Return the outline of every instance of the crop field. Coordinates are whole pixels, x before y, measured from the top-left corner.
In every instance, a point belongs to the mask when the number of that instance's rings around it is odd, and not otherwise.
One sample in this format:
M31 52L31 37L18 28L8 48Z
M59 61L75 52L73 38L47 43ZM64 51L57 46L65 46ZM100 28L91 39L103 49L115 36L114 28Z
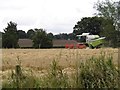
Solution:
M14 67L17 63L18 59L20 60L22 65L25 67L38 68L43 69L47 69L53 60L57 60L59 62L60 66L62 66L64 68L73 66L74 68L76 61L83 61L93 56L96 57L98 57L101 53L105 53L106 56L112 55L113 57L114 62L117 64L118 56L118 49L107 48L105 49L3 49L2 52L2 64L3 68L1 69L5 70L9 69L14 68Z
M2 72L0 73L0 77L4 78L3 79L3 82L8 79L9 75L13 75L11 73L12 69L15 72L16 65L21 65L22 68L27 71L28 69L29 72L26 73L30 73L30 71L29 70L32 70L32 75L35 76L39 77L40 76L44 76L50 69L51 65L53 65L51 68L57 70L54 68L58 67L61 68L62 72L62 73L66 73L70 75L67 76L73 75L70 73L74 73L76 69L77 64L80 62L85 63L83 62L87 63L86 59L87 60L88 60L93 57L94 58L100 58L101 54L102 55L106 58L111 56L114 64L116 68L118 64L118 49L108 48L101 48L99 49L2 49ZM40 86L47 87L56 87L52 84L51 84L47 86L43 86L48 84L44 83ZM74 86L72 87L77 87L72 84L70 84ZM57 63L58 66L56 66L56 61ZM93 66L89 65L91 69L91 67ZM64 86L63 87L68 87L66 86L62 85ZM73 81L68 81L71 82ZM72 86L67 86L70 87ZM87 62L89 63L91 62ZM54 77L53 75L52 77ZM46 82L48 82L47 80ZM64 81L63 83L65 83ZM63 86L59 86L61 87ZM53 73L53 70L52 71Z

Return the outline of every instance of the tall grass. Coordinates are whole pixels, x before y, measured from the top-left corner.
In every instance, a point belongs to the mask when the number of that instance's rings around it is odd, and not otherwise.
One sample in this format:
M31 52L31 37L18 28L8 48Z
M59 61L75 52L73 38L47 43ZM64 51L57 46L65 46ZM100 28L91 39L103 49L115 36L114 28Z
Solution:
M75 87L86 88L118 88L118 70L115 66L112 61L114 59L110 56L106 58L105 59L105 55L101 55L101 56L97 58L93 57L87 60L85 61L87 62L81 63L79 64L77 70L76 69L75 80Z
M48 73L44 79L44 85L40 86L43 87L56 88L61 88L68 87L68 81L67 83L68 79L67 75L63 73L61 68L56 61L57 60L53 60L51 66L50 64L50 68L48 72Z
M114 65L112 55L110 55L107 57L106 58L105 54L102 54L98 57L92 57L87 60L83 62L80 62L76 64L75 73L72 74L72 76L69 76L69 74L63 72L63 68L58 64L57 60L53 60L51 64L47 74L46 74L42 77L36 77L31 70L31 74L26 74L22 68L21 64L16 65L15 70L16 71L12 71L11 75L10 73L10 78L6 81L3 82L3 88L9 87L10 88L22 88L27 87L44 88L48 87L51 88L118 88L118 81L120 77L119 74L118 67Z

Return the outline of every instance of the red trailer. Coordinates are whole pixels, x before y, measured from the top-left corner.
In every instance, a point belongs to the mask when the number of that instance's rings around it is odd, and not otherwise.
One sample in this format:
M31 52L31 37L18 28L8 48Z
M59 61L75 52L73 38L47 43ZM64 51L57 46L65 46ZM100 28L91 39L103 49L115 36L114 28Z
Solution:
M77 43L76 48L82 49L86 48L86 45L81 43L79 44L78 45Z
M85 45L81 43L75 45L73 44L67 44L66 43L65 48L70 48L71 49L75 48L82 49L86 48L86 45Z

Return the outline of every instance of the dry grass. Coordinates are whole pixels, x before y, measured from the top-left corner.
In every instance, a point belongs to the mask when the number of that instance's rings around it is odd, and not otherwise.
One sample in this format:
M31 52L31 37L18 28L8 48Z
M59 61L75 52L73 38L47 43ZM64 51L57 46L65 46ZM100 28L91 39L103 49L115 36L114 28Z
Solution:
M117 66L118 60L118 49L106 48L102 48L100 49L3 49L2 52L2 68L3 72L0 72L0 77L2 77L3 87L117 87L116 83L117 83L118 76L117 67L113 65L111 61L112 59ZM20 66L21 70L16 69L16 66ZM91 78L93 78L93 81L91 81ZM21 72L19 75L18 71ZM86 83L86 79L87 81L89 83ZM96 82L101 81L98 83ZM102 82L101 80L102 77ZM104 81L104 86L103 84Z
M79 60L83 61L91 57L92 56L96 56L96 57L100 55L102 51L103 52L107 54L105 55L111 55L109 54L113 55L113 59L117 65L118 55L118 49L106 48L102 48L100 49L3 49L2 52L2 70L6 70L9 69L14 68L14 67L18 62L17 63L18 58L20 60L23 67L33 68L34 69L41 70L49 68L50 63L55 59L58 60L59 64L64 68L70 67L74 67L76 62L75 60Z

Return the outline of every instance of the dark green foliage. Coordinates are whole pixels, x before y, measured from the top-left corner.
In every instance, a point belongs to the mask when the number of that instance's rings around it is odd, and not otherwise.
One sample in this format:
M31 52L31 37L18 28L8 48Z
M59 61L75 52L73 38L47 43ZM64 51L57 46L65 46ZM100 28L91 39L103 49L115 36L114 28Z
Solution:
M114 25L117 31L119 28L118 29L119 25L118 25L120 22L119 23L120 19L120 1L115 1L117 2L110 0L106 0L104 1L100 1L102 2L98 1L95 6L96 10L98 10L98 11L97 15L100 16L101 16L108 19L112 20L114 23Z
M106 30L106 32L104 32L109 34L110 31L110 37L111 38L107 37L112 40L108 41L110 45L110 46L115 47L119 47L120 45L120 41L119 43L120 38L120 34L119 36L120 30L120 21L119 23L120 19L120 1L115 1L117 2L109 0L104 0L106 1L98 2L96 3L95 7L98 12L97 15L102 17L110 21L111 24L111 20L113 24L112 24L114 27L114 31L113 29L109 23L108 22L108 26L107 24L105 28Z
M117 31L115 30L115 26L113 25L113 21L109 19L104 19L102 23L102 31L100 33L101 35L106 37L106 42L107 46L113 47L117 47Z
M61 34L54 35L54 39L69 40L75 40L75 36L76 37L74 33L68 33L70 34L64 33L59 33Z
M4 30L5 33L2 35L2 46L5 48L14 48L18 47L18 39L17 28L17 24L13 22L12 22L8 23L7 29L6 27Z
M30 39L32 39L35 34L35 31L32 29L31 29L27 31L27 37Z
M26 32L22 30L21 30L16 31L18 32L18 37L19 39L23 39L27 38L27 36Z
M75 40L76 39L76 35L73 33L69 33L68 35L68 39L71 40Z
M77 35L78 34L86 33L90 33L94 35L100 35L101 30L102 32L101 26L102 28L102 23L103 19L100 17L84 17L86 18L82 18L80 22L79 20L76 25L75 25L73 29L74 29L73 33Z
M61 34L54 35L54 39L62 39L63 41L63 39L67 40L68 38L68 34L66 33L59 33Z
M32 39L34 44L33 47L36 48L50 48L54 45L52 45L53 34L51 33L47 34L43 29L34 29L34 30L32 29L28 30L27 34L26 35L25 31L19 30L17 32L17 24L12 22L8 23L8 24L7 28L4 29L4 33L2 35L2 39L1 37L2 43L2 47L5 48L15 48L19 47L18 44L18 39L22 39L27 38Z
M54 37L55 36L51 33L49 33L47 34L48 38L52 40Z
M33 38L33 41L34 45L32 45L36 48L48 48L52 47L52 39L50 39L47 35L46 31L45 31L42 29L35 29L35 34Z

